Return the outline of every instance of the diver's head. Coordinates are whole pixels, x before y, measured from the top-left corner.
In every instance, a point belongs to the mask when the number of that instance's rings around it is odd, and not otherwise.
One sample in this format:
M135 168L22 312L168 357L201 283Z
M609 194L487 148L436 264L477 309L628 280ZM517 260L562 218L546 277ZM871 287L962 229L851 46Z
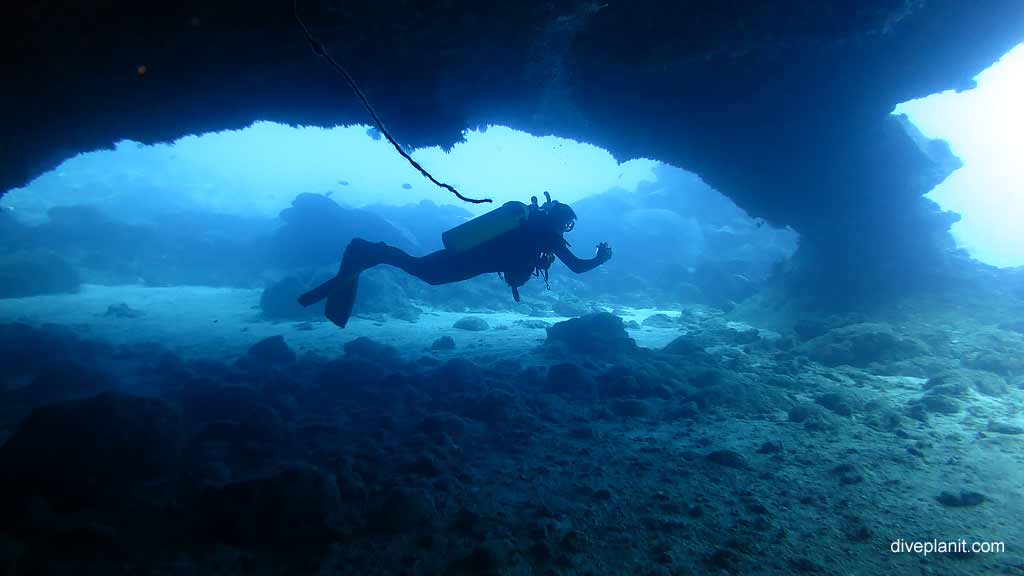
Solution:
M577 217L574 211L566 204L555 201L550 201L545 210L555 230L561 233L566 233L570 231L574 228Z

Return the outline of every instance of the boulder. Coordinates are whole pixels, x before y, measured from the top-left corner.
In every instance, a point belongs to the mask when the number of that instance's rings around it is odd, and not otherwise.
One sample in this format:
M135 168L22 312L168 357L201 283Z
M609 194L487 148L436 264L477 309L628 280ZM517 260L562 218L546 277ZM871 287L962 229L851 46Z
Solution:
M354 358L358 358L383 366L395 366L401 363L401 357L399 352L395 347L381 343L366 337L359 337L344 344L345 355Z
M657 328L678 328L679 324L678 320L675 320L666 314L662 313L658 313L647 317L642 321L642 326Z
M72 513L88 508L101 508L126 498L146 483L173 477L179 473L183 460L184 436L179 413L163 401L108 392L94 397L46 406L33 411L0 450L0 479L3 497L23 501L32 497L40 498L59 514Z
M453 328L470 331L484 331L489 329L489 325L486 321L478 317L468 316L460 319L453 324Z
M595 380L577 364L563 363L549 367L545 388L547 392L569 396L588 396L593 394L595 389Z
M45 294L72 293L78 292L82 280L76 268L58 254L40 249L10 252L0 256L0 298L18 298Z
M992 396L1001 396L1006 394L1009 390L1006 380L1000 375L987 371L967 369L954 369L944 371L928 380L923 386L929 395L940 395L960 398L965 396L968 390L972 389L983 395Z
M455 349L456 343L452 337L446 335L438 338L431 344L431 350L436 351L449 351Z
M716 450L711 452L706 455L706 459L710 462L721 466L743 470L749 468L747 461L743 455L733 450L725 449L721 450Z
M621 318L606 312L587 315L557 323L547 329L547 337L544 347L552 351L562 351L574 354L612 357L635 352L638 348L634 340L628 336Z
M859 323L845 326L831 330L800 345L798 350L813 360L829 366L849 365L862 368L874 363L896 362L925 354L927 350L923 343L913 338L897 334L889 325L877 323Z
M260 298L260 308L264 316L269 319L282 320L305 320L323 317L325 303L321 302L306 308L301 306L296 299L301 295L319 282L313 283L308 286L294 276L288 276L266 287L263 291Z
M109 305L104 316L110 318L133 319L145 316L145 312L137 309L132 308L122 301L121 303Z
M286 343L282 335L275 335L264 339L251 346L247 352L246 358L249 363L253 365L266 367L288 365L295 363L296 357L295 353Z
M270 243L270 251L275 260L288 267L305 266L336 265L344 248L352 238L359 237L371 241L381 241L407 250L415 247L408 237L382 217L366 210L342 207L329 197L319 194L303 193L296 196L291 205L280 213L279 217L283 224L276 231Z
M568 317L576 317L584 315L590 312L590 309L577 302L567 301L558 301L552 305L552 310L557 316Z
M202 495L199 513L203 521L196 527L204 531L208 540L234 547L254 549L259 556L317 564L317 560L337 538L344 521L343 501L333 475L308 466L298 466L264 477L251 479L210 489Z
M397 488L389 492L380 505L366 516L367 525L370 529L385 534L396 534L410 531L431 522L436 512L434 504L429 497L424 494L404 489Z

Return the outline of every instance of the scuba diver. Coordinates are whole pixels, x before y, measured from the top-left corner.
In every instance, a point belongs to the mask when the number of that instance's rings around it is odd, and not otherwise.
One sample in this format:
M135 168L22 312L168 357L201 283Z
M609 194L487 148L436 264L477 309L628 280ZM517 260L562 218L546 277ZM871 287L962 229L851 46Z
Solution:
M432 285L439 285L463 281L485 273L497 272L511 288L515 301L520 301L518 289L533 276L542 277L547 283L549 267L556 257L577 274L592 270L612 258L612 251L607 243L599 243L594 258L580 259L572 253L563 235L574 228L577 214L567 205L550 199L549 193L545 192L546 202L539 207L535 196L529 205L514 201L442 233L443 249L421 257L414 257L400 249L381 242L374 243L358 238L353 239L346 248L336 276L299 297L299 303L306 307L326 299L325 316L339 327L345 328L351 314L356 295L359 275L367 269L382 264L394 266Z

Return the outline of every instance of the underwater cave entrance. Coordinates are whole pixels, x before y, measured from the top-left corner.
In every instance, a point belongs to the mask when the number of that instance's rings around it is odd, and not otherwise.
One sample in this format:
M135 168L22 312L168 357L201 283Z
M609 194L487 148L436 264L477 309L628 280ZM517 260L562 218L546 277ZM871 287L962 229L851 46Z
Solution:
M900 104L893 113L904 114L926 137L946 140L964 165L927 195L944 209L961 214L961 220L953 224L951 231L958 245L979 261L999 267L1024 267L1024 165L1020 162L1024 156L1024 44L1020 44L976 77L976 87L962 92L948 91Z
M375 130L361 125L327 128L290 126L260 121L247 128L184 137L172 143L148 146L128 141L119 142L114 149L79 154L21 189L11 190L0 202L25 222L41 222L50 207L82 204L99 205L123 218L136 220L147 212L196 209L236 215L274 217L300 193L327 194L341 204L357 207L374 204L399 205L429 200L439 204L452 204L476 214L508 200L526 201L546 190L562 202L575 202L585 196L617 187L632 192L641 181L654 180L655 160L638 159L620 163L599 147L553 136L539 137L501 126L464 132L465 140L446 151L438 147L416 149L412 156L438 175L470 193L493 198L496 204L475 206L458 201L443 189L437 188L408 165Z
M435 175L469 196L494 198L493 205L468 205L427 181L366 125L320 129L259 122L246 129L185 137L173 143L147 146L125 140L112 149L81 154L0 199L7 217L0 221L0 235L19 239L8 248L15 268L4 273L20 280L38 276L38 266L78 271L44 286L25 286L6 297L67 290L77 285L208 286L262 289L290 277L304 283L336 266L343 247L353 236L385 241L415 255L441 249L439 233L497 205L550 191L553 198L573 205L580 224L567 238L578 255L589 258L597 242L611 242L616 257L593 273L577 276L555 264L552 279L554 296L658 309L700 302L729 306L755 293L776 264L795 252L797 236L791 229L776 229L754 219L692 173L645 158L619 162L604 148L552 136L539 137L501 126L465 132L465 139L447 151L437 147L418 149L412 155ZM379 284L385 291L403 285L399 300L432 299L443 305L454 289L425 291L398 273ZM503 303L511 300L503 283L480 276L467 286ZM544 282L530 282L523 297L544 297Z

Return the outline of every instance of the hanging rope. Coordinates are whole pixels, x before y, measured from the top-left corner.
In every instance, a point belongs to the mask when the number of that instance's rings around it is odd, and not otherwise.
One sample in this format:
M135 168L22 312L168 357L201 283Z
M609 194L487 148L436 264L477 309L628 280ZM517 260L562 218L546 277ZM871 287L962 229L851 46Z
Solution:
M323 58L337 71L341 74L358 97L372 118L378 129L386 138L400 155L425 177L438 186L448 190L461 200L475 204L492 202L490 198L477 199L465 197L451 185L438 181L407 153L384 127L379 117L368 101L364 94L348 71L329 54L323 44L316 39L301 18L298 9L298 0L293 0L293 9L295 18L301 27L314 53Z

